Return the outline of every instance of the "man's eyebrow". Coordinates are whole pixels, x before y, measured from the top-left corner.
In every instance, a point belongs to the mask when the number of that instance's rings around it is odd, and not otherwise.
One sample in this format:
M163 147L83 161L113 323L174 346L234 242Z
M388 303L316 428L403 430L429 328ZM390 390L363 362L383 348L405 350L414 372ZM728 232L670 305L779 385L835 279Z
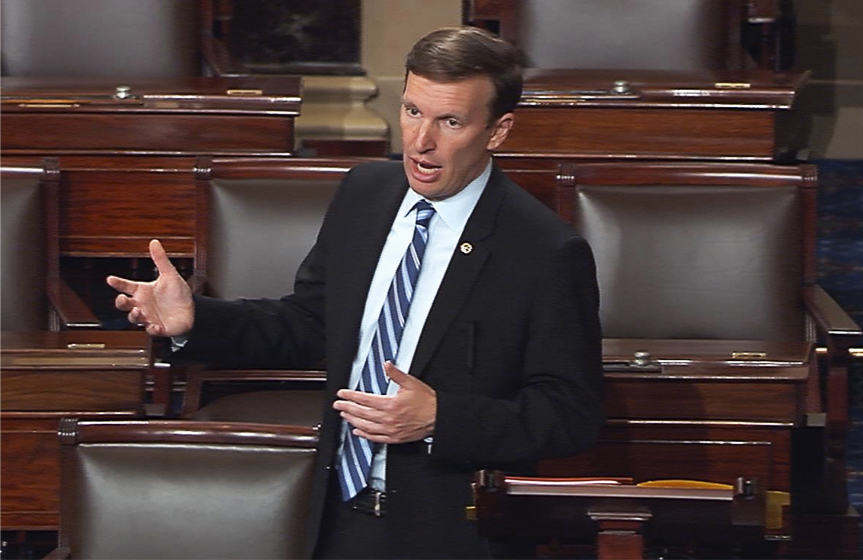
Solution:
M461 121L465 120L459 115L454 113L445 113L447 114L443 114L438 117L440 120L444 120L453 119L461 122Z

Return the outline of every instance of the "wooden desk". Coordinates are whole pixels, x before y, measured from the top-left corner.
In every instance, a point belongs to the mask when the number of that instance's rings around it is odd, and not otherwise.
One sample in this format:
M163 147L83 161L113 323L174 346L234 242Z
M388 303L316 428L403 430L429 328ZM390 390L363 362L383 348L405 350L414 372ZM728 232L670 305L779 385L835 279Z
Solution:
M699 72L670 71L529 69L525 75L524 93L516 111L516 124L495 156L505 168L558 166L562 162L613 160L667 161L672 160L779 162L793 162L801 149L808 145L808 118L798 110L798 98L809 78L808 74L775 73L766 71L738 71L706 70Z
M130 80L39 78L8 77L3 80L2 107L2 155L87 155L186 156L209 155L240 156L291 156L294 150L294 119L300 112L300 77L242 78L193 77L168 79Z
M792 491L792 430L803 425L813 386L814 346L807 342L606 339L604 342L606 423L595 446L585 453L574 457L540 462L539 476L629 477L638 482L656 479L682 478L734 484L738 477L757 478L766 490ZM629 365L637 351L647 351L651 357L643 367Z
M64 331L60 332L3 332L0 336L0 375L3 384L0 399L0 418L2 422L0 456L2 499L0 503L0 525L5 530L55 530L59 525L59 460L60 446L57 433L60 420L65 417L96 418L133 418L143 415L144 375L150 364L149 338L143 332L131 331L112 332Z
M766 523L764 491L753 481L741 478L733 487L692 487L670 483L663 486L639 486L625 480L560 479L506 476L498 471L479 471L474 482L474 515L483 534L500 538L514 535L538 543L537 555L542 558L573 557L591 557L603 560L628 560L645 557L645 543L655 550L665 548L710 550L727 552L745 550L750 553L762 551ZM572 556L580 548L582 553Z

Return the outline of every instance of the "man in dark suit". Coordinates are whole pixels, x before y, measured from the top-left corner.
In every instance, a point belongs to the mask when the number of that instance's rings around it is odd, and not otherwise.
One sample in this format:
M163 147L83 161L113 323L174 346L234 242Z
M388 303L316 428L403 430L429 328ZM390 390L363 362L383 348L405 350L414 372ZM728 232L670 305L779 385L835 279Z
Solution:
M508 553L505 547L483 540L465 516L473 473L479 468L500 468L512 473L531 474L538 459L578 453L592 443L601 424L601 341L595 268L589 245L551 211L513 183L492 163L491 153L509 134L522 85L519 53L511 45L477 28L447 28L431 33L416 44L408 56L400 121L403 138L403 161L360 165L349 173L332 201L314 246L297 273L294 293L281 299L228 302L192 295L156 240L150 250L161 276L153 283L141 283L110 277L107 282L121 293L115 304L152 335L175 337L180 356L233 366L284 368L310 367L326 357L328 404L321 427L314 505L310 528L315 556L328 558L481 557ZM402 306L393 295L406 250L421 272L414 286L403 277L400 294L413 294L394 336L392 309ZM370 380L380 368L382 383Z

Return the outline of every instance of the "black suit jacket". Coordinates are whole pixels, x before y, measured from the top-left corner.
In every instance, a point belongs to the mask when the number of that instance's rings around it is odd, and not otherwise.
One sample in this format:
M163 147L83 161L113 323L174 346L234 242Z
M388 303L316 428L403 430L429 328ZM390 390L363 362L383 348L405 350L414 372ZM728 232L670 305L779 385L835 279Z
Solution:
M538 459L579 453L593 441L603 420L601 393L601 344L595 267L589 245L558 217L495 168L458 244L470 243L469 253L457 246L422 331L409 373L429 384L437 392L437 416L431 454L418 444L389 445L387 465L387 521L393 528L392 552L397 556L479 555L475 528L466 520L464 507L471 503L470 481L476 468L498 468L529 475ZM408 184L400 161L363 164L350 171L330 205L315 245L297 274L294 293L279 300L225 302L196 296L195 326L181 355L237 367L293 368L310 367L326 356L328 403L348 382L366 296L381 250ZM329 474L334 467L341 419L328 404L322 423L311 534L316 536Z

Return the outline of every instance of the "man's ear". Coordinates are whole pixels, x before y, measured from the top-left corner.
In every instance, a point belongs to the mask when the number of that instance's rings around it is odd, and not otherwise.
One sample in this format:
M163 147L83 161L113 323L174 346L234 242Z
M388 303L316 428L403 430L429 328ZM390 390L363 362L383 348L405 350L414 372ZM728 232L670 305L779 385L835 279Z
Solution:
M492 125L493 130L487 145L487 150L492 151L501 145L508 135L514 123L514 116L511 112L503 115L496 120Z

